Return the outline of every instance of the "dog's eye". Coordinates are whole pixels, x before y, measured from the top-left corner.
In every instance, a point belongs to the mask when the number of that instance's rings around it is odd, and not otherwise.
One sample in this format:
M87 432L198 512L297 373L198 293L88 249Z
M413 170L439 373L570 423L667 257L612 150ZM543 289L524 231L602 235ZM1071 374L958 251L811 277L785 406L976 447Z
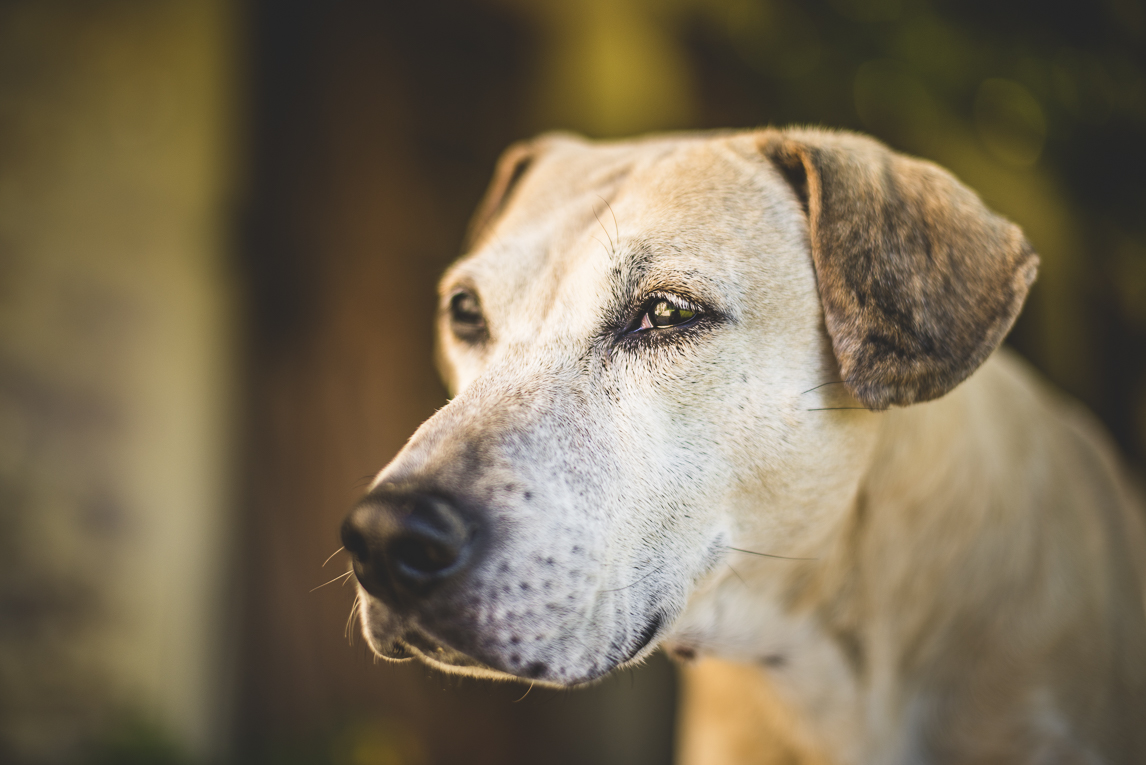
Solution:
M698 311L678 305L665 298L656 298L649 306L642 318L638 331L643 330L667 328L687 324L698 316Z
M477 296L467 291L461 291L452 296L449 306L450 318L454 329L458 334L471 338L485 330L485 320Z

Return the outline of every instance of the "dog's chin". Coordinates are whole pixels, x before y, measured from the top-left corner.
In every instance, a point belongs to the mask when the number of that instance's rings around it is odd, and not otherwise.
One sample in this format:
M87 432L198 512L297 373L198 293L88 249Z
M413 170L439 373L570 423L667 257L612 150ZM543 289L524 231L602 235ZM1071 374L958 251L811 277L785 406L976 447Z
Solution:
M656 647L646 646L636 651L620 664L606 669L599 668L582 676L558 680L542 677L532 677L514 674L497 668L453 648L413 628L405 632L400 637L388 636L384 637L366 629L366 635L368 644L376 656L390 662L404 662L416 659L431 667L447 673L485 679L528 683L556 688L565 688L590 684L601 679L616 669L642 662Z

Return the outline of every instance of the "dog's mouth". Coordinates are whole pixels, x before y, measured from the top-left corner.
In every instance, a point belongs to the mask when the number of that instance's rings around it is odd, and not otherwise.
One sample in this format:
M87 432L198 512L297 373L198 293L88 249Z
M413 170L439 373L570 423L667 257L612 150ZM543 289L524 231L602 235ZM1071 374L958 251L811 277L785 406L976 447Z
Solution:
M395 644L409 657L416 657L427 663L439 665L445 668L479 670L506 674L417 630L408 630Z
M503 679L510 678L515 676L493 667L454 648L415 627L408 627L398 636L382 636L367 630L370 646L376 655L391 661L406 661L417 658L427 664L449 671L460 671L487 676L496 676Z
M650 646L656 643L666 622L666 614L658 611L649 620L645 627L624 652L615 654L571 676L551 676L549 664L538 660L522 662L512 670L500 668L498 658L486 662L454 647L411 620L395 620L386 625L367 621L364 631L371 649L378 656L387 660L400 662L417 659L430 666L444 671L491 679L529 681L565 687L590 682L619 667L636 660Z

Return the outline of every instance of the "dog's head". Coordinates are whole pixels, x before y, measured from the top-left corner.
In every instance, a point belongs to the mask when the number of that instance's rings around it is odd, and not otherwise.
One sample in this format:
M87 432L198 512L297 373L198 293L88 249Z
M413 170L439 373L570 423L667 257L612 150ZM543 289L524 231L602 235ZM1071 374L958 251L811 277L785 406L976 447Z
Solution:
M582 683L650 653L712 582L735 573L723 563L738 550L814 558L850 507L873 445L876 418L864 411L937 398L960 382L989 355L1012 325L1038 262L1016 227L986 210L976 196L935 165L894 154L870 139L836 132L768 132L672 136L600 145L565 136L547 136L507 151L475 220L469 251L442 281L439 329L442 369L456 397L418 430L346 520L342 534L362 591L360 610L369 644L382 657L419 656L434 664L467 672L567 684Z

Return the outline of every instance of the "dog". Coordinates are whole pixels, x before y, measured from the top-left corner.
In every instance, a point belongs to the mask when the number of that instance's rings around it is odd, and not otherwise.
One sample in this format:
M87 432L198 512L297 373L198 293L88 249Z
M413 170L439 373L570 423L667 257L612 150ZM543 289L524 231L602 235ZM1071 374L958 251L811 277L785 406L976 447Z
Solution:
M438 325L440 366L454 398L419 428L347 517L340 532L360 588L358 610L369 646L382 658L420 660L451 672L572 687L644 659L660 646L683 663L680 756L683 763L1146 763L1146 530L1140 502L1108 438L1091 417L1000 346L1036 275L1038 257L1017 226L995 214L947 171L856 134L810 129L763 129L595 143L559 133L509 148L472 223L466 254L443 277Z

